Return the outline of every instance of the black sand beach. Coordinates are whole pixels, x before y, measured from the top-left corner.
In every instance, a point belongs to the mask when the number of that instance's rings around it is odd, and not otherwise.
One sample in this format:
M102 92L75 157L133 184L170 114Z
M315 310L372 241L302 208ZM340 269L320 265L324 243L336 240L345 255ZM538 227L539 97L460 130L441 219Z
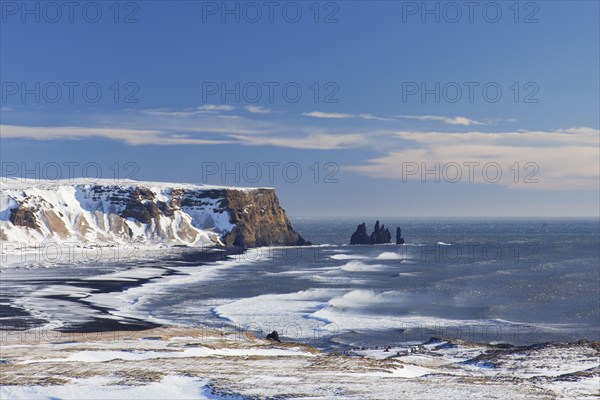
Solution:
M152 278L102 279L73 278L32 280L27 283L33 286L44 286L57 285L85 289L96 294L109 293L116 295L128 289L146 284L154 279L174 275L183 275L180 273L163 265L176 263L181 266L198 266L213 262L229 260L232 255L243 253L243 248L231 247L216 251L212 250L184 249L176 255L169 254L163 260L141 261L131 261L123 264L123 271L136 268L149 267L156 269L162 269L164 272ZM75 297L68 294L45 295L43 298L75 303L96 311L101 316L93 317L89 322L81 323L70 323L66 321L69 325L55 329L58 331L78 333L83 332L102 332L124 330L133 331L149 329L159 327L159 324L137 318L123 317L116 319L112 316L110 308L99 306L91 303L84 297ZM9 279L0 280L0 299L0 330L25 330L44 326L48 321L38 318L16 303L14 293L8 294L6 289L11 283Z

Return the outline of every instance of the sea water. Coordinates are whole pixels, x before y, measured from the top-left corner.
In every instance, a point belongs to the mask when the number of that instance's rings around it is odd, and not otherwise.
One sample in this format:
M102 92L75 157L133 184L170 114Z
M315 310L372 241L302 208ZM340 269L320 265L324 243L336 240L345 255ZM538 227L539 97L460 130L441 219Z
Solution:
M88 317L99 318L98 306L108 317L248 332L263 336L276 329L282 339L306 342L322 348L341 348L349 346L384 346L390 344L425 341L434 336L485 342L528 344L548 341L599 340L600 225L598 219L391 219L382 221L395 238L396 226L401 226L406 245L348 245L349 238L359 223L366 221L369 233L373 228L373 218L325 219L304 218L291 220L295 229L317 246L295 248L273 247L254 249L221 261L205 263L190 250L182 250L182 257L119 265L71 265L45 269L43 273L21 270L4 273L2 281L3 304L26 311L28 319L60 321L67 326L73 321L80 322ZM119 272L123 276L136 269L132 283L113 292L93 289L80 283L91 277ZM58 298L43 294L58 294L61 290L86 299L84 303L55 305ZM3 329L16 319L4 316ZM74 277L67 286L59 277ZM27 274L37 274L35 281L24 279ZM140 268L147 270L139 281Z

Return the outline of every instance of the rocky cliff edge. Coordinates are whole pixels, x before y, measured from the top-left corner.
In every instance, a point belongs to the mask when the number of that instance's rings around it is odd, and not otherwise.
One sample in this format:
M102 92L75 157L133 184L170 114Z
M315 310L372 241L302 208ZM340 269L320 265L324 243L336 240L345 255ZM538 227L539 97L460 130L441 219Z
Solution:
M293 228L273 188L241 188L198 185L140 182L117 183L110 181L87 182L79 181L34 182L0 177L0 240L31 244L47 241L76 242L102 245L129 242L195 246L204 245L251 247L274 245L310 245Z

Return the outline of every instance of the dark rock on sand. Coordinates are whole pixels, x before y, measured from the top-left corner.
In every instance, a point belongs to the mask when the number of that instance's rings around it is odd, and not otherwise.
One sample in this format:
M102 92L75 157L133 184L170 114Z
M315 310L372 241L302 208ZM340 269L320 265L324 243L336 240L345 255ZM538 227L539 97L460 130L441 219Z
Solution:
M268 340L272 340L277 342L281 342L277 331L274 331L272 332L266 336L267 341Z

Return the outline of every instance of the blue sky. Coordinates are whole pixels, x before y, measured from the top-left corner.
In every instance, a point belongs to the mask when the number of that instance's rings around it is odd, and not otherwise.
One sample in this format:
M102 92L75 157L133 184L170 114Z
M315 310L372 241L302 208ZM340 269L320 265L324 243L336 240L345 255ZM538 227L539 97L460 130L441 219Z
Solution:
M583 216L599 214L599 29L600 11L598 1L478 2L471 11L463 2L294 2L264 3L172 1L104 2L81 2L72 10L42 2L1 2L1 156L4 176L34 176L40 179L73 175L95 178L131 177L144 180L275 187L291 216Z

